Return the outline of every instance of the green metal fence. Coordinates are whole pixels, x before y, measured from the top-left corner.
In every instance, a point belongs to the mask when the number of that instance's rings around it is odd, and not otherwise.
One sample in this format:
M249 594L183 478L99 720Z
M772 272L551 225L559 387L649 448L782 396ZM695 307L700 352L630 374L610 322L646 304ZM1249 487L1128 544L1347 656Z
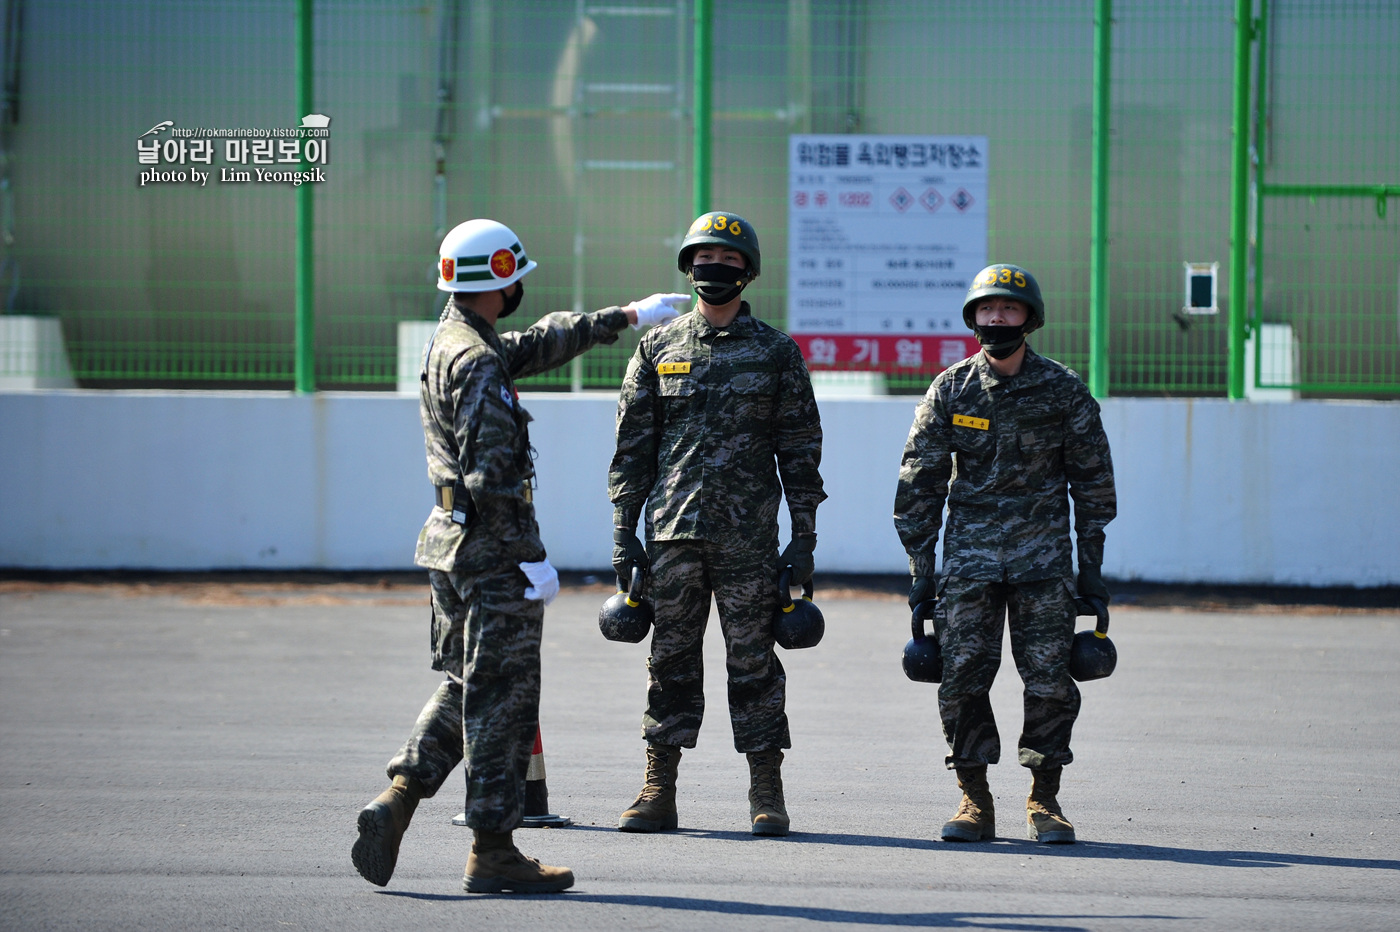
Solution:
M1255 85L1255 278L1251 325L1263 337L1254 343L1249 368L1260 387L1330 394L1400 394L1400 224L1388 208L1400 188L1400 3L1283 2L1266 0L1257 26L1259 55Z
M763 239L764 274L747 293L758 315L784 327L787 295L787 138L794 133L912 133L987 136L990 155L988 258L1031 267L1046 293L1049 322L1032 343L1089 376L1101 371L1100 394L1221 395L1232 393L1231 312L1247 328L1250 387L1381 397L1400 390L1397 213L1385 207L1400 177L1400 3L1337 0L952 2L901 0L534 0L387 2L7 0L0 148L0 288L8 317L56 318L78 385L290 388L297 382L297 300L311 311L305 388L387 389L397 384L401 322L435 320L444 296L433 288L436 244L447 227L472 216L492 216L515 227L538 262L518 324L553 309L590 309L684 286L673 253L704 192L695 180L708 155L709 204L747 215ZM308 185L223 181L220 172L259 167L228 163L220 136L211 162L162 164L161 169L212 172L209 182L139 183L138 136L167 119L174 129L294 129L307 110L331 116L323 182ZM636 340L631 332L568 369L530 381L533 388L615 388ZM1249 136L1247 289L1232 293L1232 144L1237 123ZM1186 313L1184 263L1217 266L1215 313ZM1232 105L1239 6L1246 10L1247 113ZM309 107L298 79L298 8L311 23ZM53 354L19 356L14 344L0 354L0 366L45 376ZM308 275L298 283L298 214L312 218ZM891 391L922 391L931 370L891 370ZM1098 300L1102 329L1091 361L1091 299ZM1095 159L1095 99L1109 130ZM708 74L697 22L711 15ZM1095 177L1104 217L1096 253ZM1096 88L1096 38L1106 54Z

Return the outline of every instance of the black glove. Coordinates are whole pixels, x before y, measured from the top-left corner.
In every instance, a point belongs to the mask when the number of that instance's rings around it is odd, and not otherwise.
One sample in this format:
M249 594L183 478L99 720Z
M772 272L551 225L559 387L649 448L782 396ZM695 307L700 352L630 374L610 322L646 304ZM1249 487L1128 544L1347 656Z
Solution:
M930 576L913 576L909 599L911 609L917 608L919 604L936 598L937 592L937 577L929 575Z
M616 574L624 586L630 583L631 568L635 565L641 567L644 572L650 569L645 547L634 530L617 525L614 529L614 544L612 564Z
M1103 581L1100 565L1080 563L1077 584L1078 595L1082 598L1093 597L1100 599L1105 605L1109 604L1111 597L1109 591Z
M792 568L791 584L799 586L811 580L814 570L814 552L816 541L816 535L794 536L781 555L779 561L779 569Z

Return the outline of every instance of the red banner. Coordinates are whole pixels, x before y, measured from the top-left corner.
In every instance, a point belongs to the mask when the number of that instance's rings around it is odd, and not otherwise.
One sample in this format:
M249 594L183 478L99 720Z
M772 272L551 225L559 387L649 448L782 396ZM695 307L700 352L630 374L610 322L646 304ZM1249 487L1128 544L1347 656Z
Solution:
M978 351L980 347L974 336L925 335L793 334L810 369L821 369L938 372Z

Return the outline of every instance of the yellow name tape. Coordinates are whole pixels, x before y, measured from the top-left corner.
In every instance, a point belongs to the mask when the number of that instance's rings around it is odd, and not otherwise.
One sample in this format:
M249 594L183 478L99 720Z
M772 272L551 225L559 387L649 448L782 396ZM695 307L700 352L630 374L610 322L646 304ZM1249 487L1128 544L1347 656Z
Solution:
M691 370L691 363L687 362L681 362L677 363L663 363L658 365L657 370L660 375L679 374L688 374Z
M990 426L990 420L962 415L953 415L953 426L969 427L980 430L988 430Z

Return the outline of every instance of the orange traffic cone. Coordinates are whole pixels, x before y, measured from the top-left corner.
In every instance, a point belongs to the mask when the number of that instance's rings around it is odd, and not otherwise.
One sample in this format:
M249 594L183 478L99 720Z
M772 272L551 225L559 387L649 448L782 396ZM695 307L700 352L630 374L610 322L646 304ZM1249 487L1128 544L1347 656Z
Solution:
M537 725L535 740L526 775L526 787L522 828L562 827L572 825L572 819L549 812L548 797L541 733ZM466 826L465 813L459 813L452 821L454 825Z

